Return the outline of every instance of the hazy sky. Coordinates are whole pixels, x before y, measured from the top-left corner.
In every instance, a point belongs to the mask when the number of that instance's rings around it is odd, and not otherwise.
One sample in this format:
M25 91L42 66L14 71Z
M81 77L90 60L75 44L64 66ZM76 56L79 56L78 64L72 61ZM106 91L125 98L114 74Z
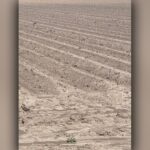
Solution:
M127 3L131 1L132 0L19 0L19 2L41 2L56 3L63 3L67 4L72 3L70 4L77 3L83 3L87 4L90 3L88 4L93 3L120 3L121 2L126 3L127 1Z

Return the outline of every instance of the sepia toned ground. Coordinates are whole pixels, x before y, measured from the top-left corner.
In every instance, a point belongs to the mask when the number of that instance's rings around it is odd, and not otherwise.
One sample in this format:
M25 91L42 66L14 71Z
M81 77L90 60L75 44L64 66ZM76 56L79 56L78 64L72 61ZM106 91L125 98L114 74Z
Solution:
M19 7L19 149L22 150L131 150L131 58L131 12L130 4L123 5L119 4L95 5L43 4L20 4Z

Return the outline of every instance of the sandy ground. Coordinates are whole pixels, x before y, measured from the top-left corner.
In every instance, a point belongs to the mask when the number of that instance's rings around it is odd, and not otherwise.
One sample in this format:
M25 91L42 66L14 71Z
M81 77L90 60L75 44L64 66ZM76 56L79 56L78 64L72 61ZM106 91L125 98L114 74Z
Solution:
M130 150L131 144L131 54L131 24L130 5L99 5L95 6L81 5L68 5L20 4L19 11L19 142L20 150Z

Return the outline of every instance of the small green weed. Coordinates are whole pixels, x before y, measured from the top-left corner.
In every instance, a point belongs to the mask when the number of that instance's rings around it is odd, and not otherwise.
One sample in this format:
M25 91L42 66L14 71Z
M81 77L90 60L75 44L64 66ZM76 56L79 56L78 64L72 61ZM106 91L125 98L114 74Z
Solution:
M71 143L72 144L77 142L75 138L74 137L70 137L67 139L67 143Z

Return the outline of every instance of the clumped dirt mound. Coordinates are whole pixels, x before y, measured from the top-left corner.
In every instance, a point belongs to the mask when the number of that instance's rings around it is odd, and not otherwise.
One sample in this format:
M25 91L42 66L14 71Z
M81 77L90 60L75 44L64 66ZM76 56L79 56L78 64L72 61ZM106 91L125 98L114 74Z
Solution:
M131 144L131 31L130 33L131 25L130 6L115 5L113 6L107 5L103 6L73 5L47 5L39 4L25 5L21 4L19 11L19 142L20 150L44 150L48 149L55 150L130 150Z

